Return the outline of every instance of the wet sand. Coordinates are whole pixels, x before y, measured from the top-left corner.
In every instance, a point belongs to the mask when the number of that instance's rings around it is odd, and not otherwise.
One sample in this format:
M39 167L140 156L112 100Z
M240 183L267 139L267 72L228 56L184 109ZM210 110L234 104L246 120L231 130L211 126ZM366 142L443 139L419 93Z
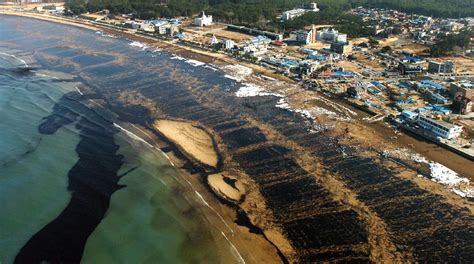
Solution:
M213 140L209 134L205 131L188 122L168 120L157 120L153 125L155 129L171 141L193 159L198 161L198 162L211 167L216 167L218 163L218 155L213 144Z

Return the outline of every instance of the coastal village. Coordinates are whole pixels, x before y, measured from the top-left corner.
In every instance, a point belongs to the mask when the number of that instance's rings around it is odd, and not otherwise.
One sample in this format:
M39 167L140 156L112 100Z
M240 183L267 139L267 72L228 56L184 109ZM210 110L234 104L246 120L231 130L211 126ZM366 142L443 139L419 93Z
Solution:
M474 39L469 48L445 58L430 58L425 51L443 35L458 34L462 29L474 29L474 18L442 19L385 9L370 9L359 7L348 12L370 22L376 40L367 38L351 39L345 34L339 32L330 25L315 25L285 34L270 32L242 26L215 22L212 16L203 12L195 17L180 17L168 19L140 20L126 14L112 17L107 9L93 14L85 13L76 18L100 25L160 39L166 39L196 48L228 55L243 61L260 65L302 84L307 89L314 89L346 100L350 104L373 115L369 122L384 120L399 128L433 141L474 161ZM282 12L280 19L283 23L309 12L320 12L317 3L310 3ZM65 12L64 7L52 4L35 7L33 11L59 16Z
M114 128L136 141L137 145L159 151L170 163L162 167L187 171L182 176L184 189L196 198L222 228L218 230L232 248L241 263L317 262L321 260L366 261L385 263L434 259L439 260L468 259L472 226L474 187L470 172L474 159L474 36L470 36L470 45L433 57L433 48L449 36L458 36L474 30L474 18L440 18L379 8L355 7L343 13L366 23L367 36L354 36L338 25L314 24L286 31L285 25L303 16L324 12L324 7L316 2L308 2L280 12L275 18L282 27L280 31L269 31L247 25L225 23L206 10L187 16L140 19L132 13L119 14L106 9L74 15L62 4L34 0L34 3L0 5L0 14L38 18L93 30L87 33L98 38L102 49L119 37L119 44L136 57L124 56L116 66L120 74L96 77L104 84L111 80L124 85L112 89L101 99L93 87L75 86L80 100L106 104L128 106L126 110L114 109L121 118L111 122ZM74 73L89 82L92 71L102 71L116 61L90 68L83 76L79 66ZM142 71L157 78L125 87L139 78ZM91 48L73 55L93 58L98 51ZM206 83L205 74L212 76L216 83ZM60 46L66 50L70 42Z

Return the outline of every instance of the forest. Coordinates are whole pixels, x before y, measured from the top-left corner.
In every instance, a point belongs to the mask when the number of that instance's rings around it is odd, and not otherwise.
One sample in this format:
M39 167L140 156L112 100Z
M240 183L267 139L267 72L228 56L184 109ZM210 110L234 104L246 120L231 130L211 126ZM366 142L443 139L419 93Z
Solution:
M73 13L91 12L108 9L113 13L132 13L141 18L188 16L196 15L203 10L210 14L214 15L216 19L225 22L258 26L278 23L276 17L284 10L291 9L301 4L311 2L310 0L66 0L67 5ZM440 17L454 17L452 18L474 16L474 0L425 0L421 1L405 0L318 0L318 5L322 12L314 17L307 18L316 21L331 21L338 18L344 10L359 6L390 8L410 13L414 13Z

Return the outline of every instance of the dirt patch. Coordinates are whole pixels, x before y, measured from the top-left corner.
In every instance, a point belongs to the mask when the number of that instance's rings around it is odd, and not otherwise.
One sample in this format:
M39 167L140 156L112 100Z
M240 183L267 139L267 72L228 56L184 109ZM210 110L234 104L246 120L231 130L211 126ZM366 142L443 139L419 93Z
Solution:
M341 61L336 64L339 68L340 67L344 68L345 71L357 72L361 72L361 69L354 64L348 61Z

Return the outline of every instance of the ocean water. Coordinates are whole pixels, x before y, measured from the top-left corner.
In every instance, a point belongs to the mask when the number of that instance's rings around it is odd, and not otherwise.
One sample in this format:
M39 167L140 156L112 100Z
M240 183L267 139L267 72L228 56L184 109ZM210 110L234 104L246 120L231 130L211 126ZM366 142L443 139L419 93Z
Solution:
M216 215L206 205L162 152L118 127L115 113L97 106L95 99L85 98L77 87L100 85L100 78L94 79L84 74L107 75L124 69L121 65L100 66L117 57L117 52L128 52L139 58L155 59L147 53L129 46L125 40L108 39L89 31L29 19L0 16L0 205L0 263L28 262L137 263L196 263L239 262L239 255L221 233ZM106 53L109 48L111 55L83 54L92 52L83 44L99 38ZM74 75L74 80L61 80L59 71ZM54 32L46 38L35 29ZM68 65L59 64L57 58L66 58ZM76 30L76 34L66 36L69 29ZM24 69L32 64L36 67L31 71ZM43 70L49 70L49 75L38 74ZM120 123L121 128L129 125Z

